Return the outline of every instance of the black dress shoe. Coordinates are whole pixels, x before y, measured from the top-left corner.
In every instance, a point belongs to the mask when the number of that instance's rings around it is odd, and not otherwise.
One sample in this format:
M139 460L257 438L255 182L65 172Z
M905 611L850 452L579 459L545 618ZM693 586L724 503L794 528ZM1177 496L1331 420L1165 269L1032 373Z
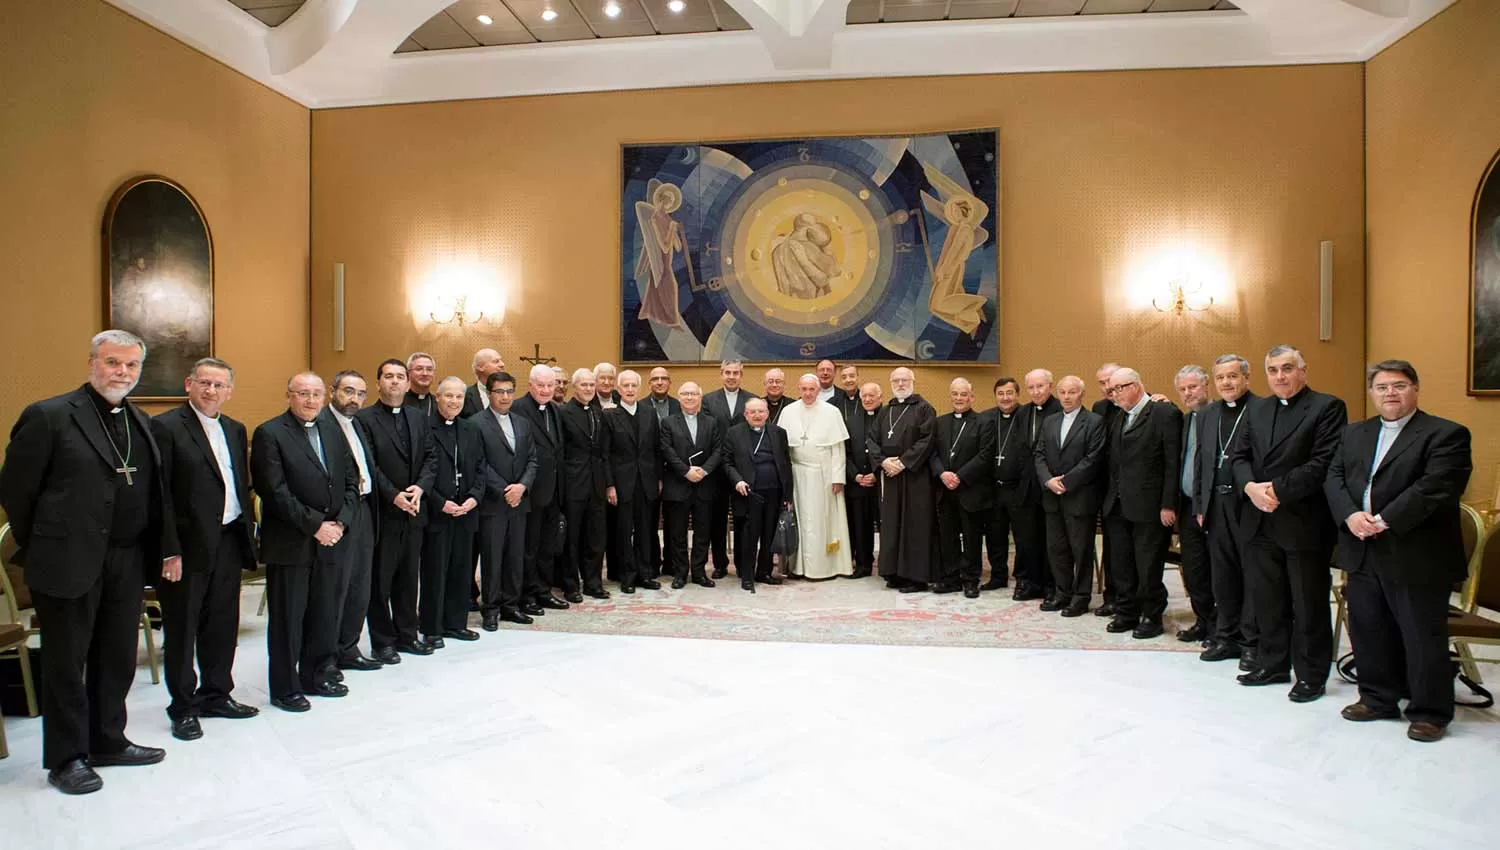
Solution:
M498 622L500 617L494 613L484 614L482 625L483 630L491 632L497 631L499 627ZM527 623L533 622L529 617L526 620ZM517 616L525 616L518 613Z
M93 767L112 766L139 766L152 765L163 761L166 754L165 749L141 746L131 743L118 752L108 753L90 754L88 758L89 765Z
M518 611L505 611L500 614L500 619L510 622L522 625L529 625L535 622L533 618L525 614Z
M978 584L974 582L968 582L963 584L963 591L965 598L972 599L980 598L980 589Z
M465 627L464 629L453 629L445 630L443 635L444 637L466 642L477 641L481 637L478 633Z
M1241 649L1238 644L1228 641L1215 641L1199 655L1200 660L1208 662L1215 662L1233 659L1241 657Z
M638 582L636 586L642 589L651 590L657 590L661 589L661 583L654 579L645 579Z
M348 687L340 683L328 681L324 681L315 685L305 692L310 695L327 698L340 698L348 695L349 691Z
M1237 680L1241 685L1253 687L1287 683L1291 681L1290 673L1282 672L1278 673L1262 669L1259 669L1237 676Z
M310 711L311 705L303 694L294 694L286 697L273 697L269 700L271 705L286 712L299 713Z
M1088 611L1088 601L1076 601L1071 603L1060 612L1062 617L1073 618L1081 616Z
M1176 639L1181 642L1200 642L1204 640L1208 637L1209 629L1201 622L1196 622L1192 627L1178 631L1176 635Z
M679 577L672 580L671 585L671 589L678 590L685 588L687 582L684 578Z
M375 660L379 662L383 665L391 665L401 663L401 659L395 648L390 646L385 646L373 650Z
M1039 610L1045 612L1056 612L1062 610L1065 606L1064 602L1056 597L1051 597L1043 601L1039 607Z
M727 569L719 567L712 570L711 577L713 579L724 579L727 575Z
M444 649L446 645L442 636L424 636L418 643L418 645L424 645L433 650L437 650Z
M1113 603L1106 602L1093 612L1095 616L1102 617L1112 617L1115 613L1115 608Z
M907 581L908 582L898 587L898 592L905 594L925 592L929 589L927 583Z
M766 575L762 576L756 576L755 581L759 583L771 585L779 585L783 584L783 580L780 578L773 575Z
M550 594L547 594L536 600L536 604L544 609L565 610L570 607L569 603Z
M1247 673L1254 672L1257 668L1255 660L1249 655L1247 650L1246 654L1242 654L1238 663L1238 669L1242 672Z
M1129 632L1135 630L1139 624L1139 620L1126 618L1116 617L1106 627L1106 631L1110 633L1120 633Z
M627 583L622 583L619 589L622 594L634 594L636 590L635 585Z
M1008 580L996 580L992 579L979 586L980 591L992 591L1008 588Z
M1013 601L1027 601L1041 599L1045 598L1045 593L1041 587L1027 583L1018 583L1012 595Z
M1306 703L1314 701L1325 695L1327 687L1323 684L1314 684L1298 681L1289 692L1288 697L1290 701L1298 703Z
M611 594L602 588L593 588L584 591L584 595L594 599L603 600L611 598Z
M753 580L741 580L741 589L754 593L756 592L755 588L755 584Z
M852 574L847 578L854 579L870 578L873 574L873 568L856 568Z
M259 709L239 703L232 698L227 697L221 700L203 704L198 711L199 716L229 719L247 719L259 715Z
M332 668L324 671L325 678L330 681L337 683L342 683L344 680L344 674L336 668Z
M83 757L78 757L52 769L48 774L48 783L63 793L71 795L82 795L96 792L102 788L102 780Z
M693 584L707 588L715 587L715 583L712 578L704 577L699 577L691 580Z
M1140 640L1150 639L1164 635L1164 630L1162 624L1156 621L1144 620L1138 624L1132 632L1132 638Z
M396 644L395 649L397 652L406 654L424 656L432 655L437 647L419 640L414 642L404 642Z
M899 576L891 576L886 579L886 588L889 589L899 590L908 584L908 580L904 579Z
M172 718L171 733L175 739L185 741L199 740L203 734L198 717L193 715L187 715L180 717Z
M930 584L930 591L935 594L947 594L961 591L961 586L959 583L950 581L943 581Z
M1252 669L1256 669L1259 667L1258 662L1258 647L1250 646L1242 649L1242 659L1247 660L1250 664Z
M575 591L565 593L564 597L567 602L574 604L581 604L584 598L582 593Z
M364 657L361 653L351 656L340 657L336 665L339 670L371 671L380 669L383 665L380 661Z
M535 617L540 616L544 616L547 609L533 602L525 602L520 605L519 609L520 613Z

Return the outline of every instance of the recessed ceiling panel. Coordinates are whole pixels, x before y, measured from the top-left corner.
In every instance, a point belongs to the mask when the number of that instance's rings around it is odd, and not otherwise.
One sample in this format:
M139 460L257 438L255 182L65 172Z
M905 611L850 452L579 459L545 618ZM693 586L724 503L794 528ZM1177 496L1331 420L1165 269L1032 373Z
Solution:
M1205 11L1213 9L1219 4L1219 0L1155 0L1148 9L1152 12L1168 12Z
M1011 16L1015 11L1018 4L1017 0L952 0L948 17L952 20L1002 18Z
M573 0L592 30L601 37L623 37L656 35L656 31L637 0ZM617 13L612 17L605 11L610 8L618 9Z
M446 14L453 19L478 43L487 46L532 43L537 41L501 0L458 0L446 10ZM488 25L481 18L488 20Z
M1035 17L1077 15L1084 5L1084 0L1021 0L1014 14L1018 17Z
M721 0L710 0L710 5L721 30L727 30L739 31L752 29L748 23L734 10Z
M478 42L451 17L445 12L434 16L420 26L409 37L424 48L430 50L452 49L479 46Z
M1150 0L1087 0L1081 14L1123 14L1144 12L1150 4Z
M671 0L640 0L643 9L658 33L667 34L714 32L719 28L708 0L681 0L685 4L681 12L673 12L668 4Z
M507 0L507 4L517 19L540 41L586 40L596 38L596 34L568 0ZM542 17L549 12L556 12L556 17L549 21Z

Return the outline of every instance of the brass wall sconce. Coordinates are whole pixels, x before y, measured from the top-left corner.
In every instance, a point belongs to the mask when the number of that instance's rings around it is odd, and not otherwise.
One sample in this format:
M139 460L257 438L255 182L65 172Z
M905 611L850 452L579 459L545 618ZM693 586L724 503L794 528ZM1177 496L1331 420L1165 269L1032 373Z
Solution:
M1151 303L1157 311L1179 315L1190 312L1204 312L1214 305L1214 298L1203 291L1203 283L1199 281L1191 281L1185 276L1166 282L1166 292L1153 296Z
M438 324L446 324L455 323L461 328L467 323L482 321L486 315L481 311L471 315L467 310L467 295L459 295L454 298L441 300L436 309L429 314L432 321Z

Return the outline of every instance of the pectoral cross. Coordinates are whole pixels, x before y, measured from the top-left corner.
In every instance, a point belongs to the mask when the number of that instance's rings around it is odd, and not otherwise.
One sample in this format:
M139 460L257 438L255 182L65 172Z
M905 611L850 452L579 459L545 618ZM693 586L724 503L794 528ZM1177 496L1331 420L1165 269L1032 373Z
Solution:
M127 465L122 465L122 467L116 468L114 471L125 476L128 486L132 486L133 482L132 473L137 472L138 468Z
M455 469L454 478L454 484L455 490L461 489L461 479L463 478L463 474Z

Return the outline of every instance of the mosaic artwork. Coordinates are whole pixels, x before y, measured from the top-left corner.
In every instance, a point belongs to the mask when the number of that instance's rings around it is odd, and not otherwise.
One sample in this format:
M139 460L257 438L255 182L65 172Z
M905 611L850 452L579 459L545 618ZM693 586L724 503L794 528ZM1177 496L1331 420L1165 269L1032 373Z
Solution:
M962 362L997 361L999 276L997 131L984 130L917 136L639 145L622 148L622 361L627 362L714 362L731 357L749 361L778 361L825 357L837 360Z

